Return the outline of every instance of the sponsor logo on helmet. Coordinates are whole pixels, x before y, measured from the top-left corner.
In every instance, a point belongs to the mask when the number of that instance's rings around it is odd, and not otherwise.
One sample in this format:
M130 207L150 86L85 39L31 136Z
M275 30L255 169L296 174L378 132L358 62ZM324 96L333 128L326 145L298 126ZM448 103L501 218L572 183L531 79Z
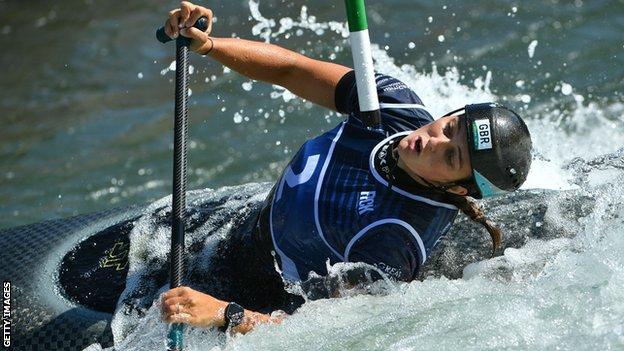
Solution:
M473 130L474 138L473 136L474 145L474 149L479 150L483 150L492 149L492 144L491 131L489 119L482 119L473 121Z

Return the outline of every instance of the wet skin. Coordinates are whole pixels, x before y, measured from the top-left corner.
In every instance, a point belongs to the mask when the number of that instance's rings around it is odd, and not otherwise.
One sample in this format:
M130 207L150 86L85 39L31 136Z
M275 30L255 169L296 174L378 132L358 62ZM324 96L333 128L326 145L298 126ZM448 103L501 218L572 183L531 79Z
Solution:
M460 121L458 116L454 115L441 118L410 133L399 142L397 149L399 156L399 166L420 184L427 185L422 179L436 185L442 185L461 180L471 176L471 167L466 135L466 128ZM447 191L460 195L465 195L468 191L462 186L452 186Z

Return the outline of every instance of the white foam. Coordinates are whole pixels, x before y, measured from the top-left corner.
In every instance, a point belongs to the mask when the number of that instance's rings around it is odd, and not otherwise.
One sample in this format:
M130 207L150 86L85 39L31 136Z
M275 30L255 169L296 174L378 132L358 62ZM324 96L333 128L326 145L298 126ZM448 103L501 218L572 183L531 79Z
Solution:
M556 163L539 159L534 159L532 162L530 171L526 181L522 186L521 189L542 189L563 190L578 189L578 186L570 183L571 176L562 170L560 165Z

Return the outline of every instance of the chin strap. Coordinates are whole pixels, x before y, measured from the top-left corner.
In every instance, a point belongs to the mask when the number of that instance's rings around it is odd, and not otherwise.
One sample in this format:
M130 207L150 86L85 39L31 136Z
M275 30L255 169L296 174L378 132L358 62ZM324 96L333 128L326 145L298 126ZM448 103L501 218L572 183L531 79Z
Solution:
M419 179L415 179L410 175L398 166L399 158L397 146L401 139L397 138L390 141L380 149L378 156L377 155L379 163L384 164L379 170L384 174L388 184L388 189L395 185L405 188L415 188L440 194L445 194L450 187L463 184L460 182L451 182L443 184L434 184L423 177L414 172L414 175Z
M461 185L461 182L450 182L442 184L434 184L414 171L413 173L418 179L418 180L413 179L408 173L401 169L400 172L403 172L413 183L417 183L419 179L429 191L441 193L446 193L448 189L457 185ZM396 169L398 166L399 157L398 152L395 146L398 142L391 144L392 150L392 154L396 161L395 166L392 170L392 174L395 179L398 172Z
M458 185L459 184L455 182L451 182L438 185L432 183L427 180L423 177L414 172L414 173L430 190L443 193L446 193L448 189L449 189L454 186Z

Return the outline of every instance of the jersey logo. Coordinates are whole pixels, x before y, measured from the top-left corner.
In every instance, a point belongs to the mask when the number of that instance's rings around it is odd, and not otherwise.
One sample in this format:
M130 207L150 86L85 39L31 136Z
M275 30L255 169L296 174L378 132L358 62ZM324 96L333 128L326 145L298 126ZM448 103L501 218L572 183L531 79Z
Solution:
M373 210L374 205L375 191L361 191L360 194L358 204L358 213L361 215L367 212L372 212Z

